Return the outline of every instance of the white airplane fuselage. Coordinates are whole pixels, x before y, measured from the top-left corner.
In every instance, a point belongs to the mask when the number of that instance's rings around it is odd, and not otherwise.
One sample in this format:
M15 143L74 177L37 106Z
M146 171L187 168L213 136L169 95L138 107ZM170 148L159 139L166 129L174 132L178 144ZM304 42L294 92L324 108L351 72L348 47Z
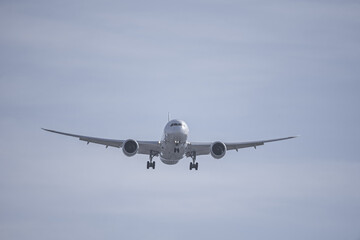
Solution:
M163 163L171 165L178 163L178 161L184 157L186 151L187 145L187 140L189 129L187 125L184 121L178 120L170 120L166 125L164 129L164 133L161 142L161 147L160 158Z

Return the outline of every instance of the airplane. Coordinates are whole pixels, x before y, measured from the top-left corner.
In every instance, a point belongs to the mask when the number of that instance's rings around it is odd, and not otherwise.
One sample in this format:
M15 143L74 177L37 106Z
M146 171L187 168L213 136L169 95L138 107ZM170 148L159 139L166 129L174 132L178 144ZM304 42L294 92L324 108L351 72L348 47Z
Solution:
M290 139L297 137L297 136L265 140L245 142L238 142L226 143L219 141L203 143L195 142L187 142L189 131L187 124L184 121L175 119L168 122L165 126L162 139L159 141L138 141L133 139L121 140L99 138L68 133L42 128L44 130L50 132L78 138L82 141L89 143L94 143L104 145L108 148L109 146L114 147L121 148L124 154L129 157L139 154L149 155L149 161L147 161L147 169L151 168L155 170L155 164L154 157L160 157L160 159L164 164L173 165L177 163L185 157L191 157L192 161L189 168L191 170L193 169L198 170L199 165L196 161L196 157L202 155L207 155L211 154L212 158L218 159L223 158L228 150L237 150L243 148L253 147L255 148L266 143Z

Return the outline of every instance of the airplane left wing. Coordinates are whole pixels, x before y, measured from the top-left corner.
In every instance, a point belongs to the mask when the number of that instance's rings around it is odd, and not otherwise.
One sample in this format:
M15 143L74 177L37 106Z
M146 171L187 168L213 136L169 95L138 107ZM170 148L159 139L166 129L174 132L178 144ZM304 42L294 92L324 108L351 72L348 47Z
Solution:
M263 145L266 143L285 140L289 139L296 138L296 136L292 136L290 137L280 138L274 139L255 141L246 142L228 143L224 143L226 147L226 150L235 150L237 151L238 149L252 147L257 148L255 147ZM194 152L198 155L207 155L211 153L211 147L212 143L189 143L188 145L187 156L189 156Z
M225 143L227 150L233 150L233 149L237 150L241 148L245 148L252 147L256 148L258 146L266 144L264 143L279 141L295 138L296 138L296 136L292 136L290 137L281 138L275 139L264 140L256 141L247 142L233 143Z
M125 140L108 139L102 138L93 137L80 135L68 133L47 129L41 128L44 130L50 132L68 136L79 138L79 140L84 141L88 143L92 143L104 145L107 147L109 146L114 147L120 148L122 147ZM137 141L139 145L139 148L138 153L140 154L144 154L148 155L152 152L160 152L160 143L157 141Z

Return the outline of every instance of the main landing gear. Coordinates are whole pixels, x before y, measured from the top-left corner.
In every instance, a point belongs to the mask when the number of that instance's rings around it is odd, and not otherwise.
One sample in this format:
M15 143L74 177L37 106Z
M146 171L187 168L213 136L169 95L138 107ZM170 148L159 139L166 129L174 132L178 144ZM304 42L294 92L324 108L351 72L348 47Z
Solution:
M158 156L158 153L156 152L150 151L150 153L149 157L150 161L147 161L147 169L151 168L155 169L155 161L153 161L153 157L156 156Z
M155 169L155 161L147 161L147 169L151 168Z
M196 152L192 152L190 156L192 158L192 162L190 162L190 166L189 168L191 171L194 167L195 170L198 170L198 165L199 165L197 161L196 163Z
M192 170L194 168L196 170L198 170L198 162L194 163L190 162L190 168L188 169Z

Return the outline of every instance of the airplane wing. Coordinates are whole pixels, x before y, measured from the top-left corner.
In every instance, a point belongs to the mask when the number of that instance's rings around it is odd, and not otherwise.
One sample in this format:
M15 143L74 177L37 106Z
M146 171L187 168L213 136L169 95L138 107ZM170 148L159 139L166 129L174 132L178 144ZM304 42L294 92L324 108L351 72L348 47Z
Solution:
M80 135L68 133L47 129L41 128L44 130L50 132L64 135L79 138L79 140L84 141L88 143L94 143L104 145L107 147L109 146L114 147L121 148L123 144L126 140L107 139ZM160 152L160 143L157 141L137 141L139 145L139 149L137 153L140 154L145 154L149 155L151 151L156 152Z
M264 143L279 141L295 138L296 138L296 136L293 136L289 137L273 139L256 141L245 142L229 143L224 143L226 147L227 150L234 150L238 151L238 149L243 148L253 147L255 148L258 146L266 144ZM210 148L212 143L189 143L188 146L188 154L186 155L190 155L191 152L196 152L196 155L206 155L210 154Z

